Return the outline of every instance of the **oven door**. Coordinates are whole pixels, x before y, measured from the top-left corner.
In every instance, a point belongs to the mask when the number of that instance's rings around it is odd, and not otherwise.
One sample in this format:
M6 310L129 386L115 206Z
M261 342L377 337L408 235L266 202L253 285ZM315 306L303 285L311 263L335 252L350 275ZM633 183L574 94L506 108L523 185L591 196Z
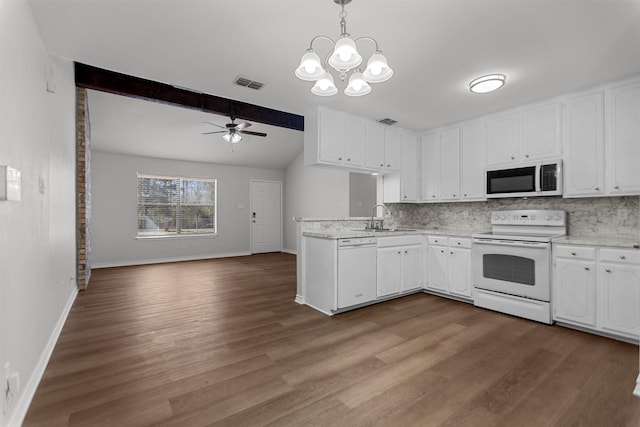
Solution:
M543 301L550 301L551 258L550 243L546 242L529 242L478 238L474 238L472 248L473 282L474 287Z

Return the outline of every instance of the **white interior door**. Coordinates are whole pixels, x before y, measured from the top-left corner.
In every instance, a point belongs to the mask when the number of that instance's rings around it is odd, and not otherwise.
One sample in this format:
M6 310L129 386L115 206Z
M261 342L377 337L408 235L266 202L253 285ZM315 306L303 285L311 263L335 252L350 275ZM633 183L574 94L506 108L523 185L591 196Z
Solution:
M251 231L252 253L278 252L282 250L282 183L278 181L251 181Z

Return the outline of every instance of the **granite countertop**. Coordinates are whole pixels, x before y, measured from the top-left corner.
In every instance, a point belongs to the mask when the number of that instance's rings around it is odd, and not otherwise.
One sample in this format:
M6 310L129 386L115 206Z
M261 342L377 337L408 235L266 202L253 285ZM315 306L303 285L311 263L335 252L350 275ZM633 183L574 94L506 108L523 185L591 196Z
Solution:
M484 230L452 229L408 229L400 228L401 231L373 231L354 229L328 230L322 231L307 231L303 232L303 236L330 239L357 238L358 237L385 237L392 236L415 235L443 235L459 237L468 237L477 232L486 231Z
M601 246L605 246L629 248L633 248L637 249L640 248L640 236L633 237L631 236L612 236L574 235L568 234L570 235L560 236L552 239L553 244L571 244L578 245Z

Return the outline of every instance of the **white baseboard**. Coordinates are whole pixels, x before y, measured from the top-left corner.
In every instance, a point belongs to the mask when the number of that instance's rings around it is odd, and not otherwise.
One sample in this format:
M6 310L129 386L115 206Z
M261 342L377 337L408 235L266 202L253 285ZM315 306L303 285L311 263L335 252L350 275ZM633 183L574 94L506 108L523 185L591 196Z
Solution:
M636 386L633 392L634 395L640 397L640 373L637 378Z
M303 305L305 304L304 299L301 295L297 294L296 295L294 302L298 303L299 304Z
M135 260L128 260L105 262L92 263L92 269L117 267L152 264L176 262L189 261L208 259L221 258L251 255L251 252L237 252L235 253L212 254L193 256L162 258Z
M284 249L283 247L282 252L287 253L294 255L298 255L297 254L296 250L285 248Z
M23 422L31 402L34 396L62 330L72 306L77 296L78 291L75 287L72 291L58 320L46 346L43 350L36 366L16 404L13 414L7 425L10 426L20 426Z

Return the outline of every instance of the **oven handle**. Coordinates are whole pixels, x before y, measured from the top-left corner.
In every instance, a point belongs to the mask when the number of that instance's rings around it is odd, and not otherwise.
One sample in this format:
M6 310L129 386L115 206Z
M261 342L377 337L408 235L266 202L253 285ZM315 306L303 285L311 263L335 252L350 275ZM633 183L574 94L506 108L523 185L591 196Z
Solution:
M545 249L549 247L549 242L527 242L508 240L501 240L485 239L475 238L471 240L473 243L478 244L498 246L519 247L541 249Z

